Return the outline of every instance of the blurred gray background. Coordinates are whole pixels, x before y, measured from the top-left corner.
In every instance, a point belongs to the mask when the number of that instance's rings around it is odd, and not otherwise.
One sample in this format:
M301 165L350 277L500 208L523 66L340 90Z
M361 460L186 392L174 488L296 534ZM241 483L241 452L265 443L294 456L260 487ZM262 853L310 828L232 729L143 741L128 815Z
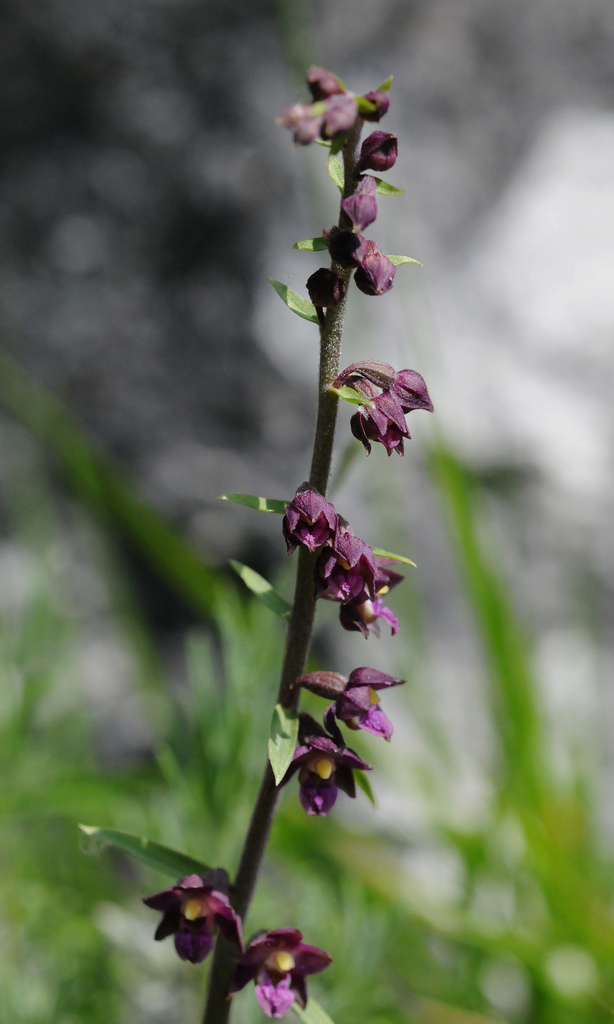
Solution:
M614 8L610 0L409 0L294 2L180 0L5 0L0 17L0 295L6 344L36 380L65 402L87 435L118 464L143 495L218 564L233 556L271 572L282 553L276 518L215 504L218 493L237 490L288 498L307 472L315 398L315 328L289 314L267 284L269 274L300 290L321 257L291 250L294 240L318 233L335 217L336 191L326 175L323 149L296 150L275 119L289 103L308 98L297 69L313 61L333 70L356 92L373 88L393 72L392 109L382 127L399 135L401 156L389 176L407 195L381 202L378 220L370 232L385 251L411 255L425 266L400 268L392 294L368 301L353 288L344 362L373 355L423 372L436 406L435 417L411 416L412 441L406 460L386 459L383 449L355 462L337 503L360 531L391 524L392 535L407 528L434 627L435 671L461 743L476 742L475 702L454 686L463 677L470 691L475 662L433 493L422 468L421 447L438 428L488 486L494 548L535 635L546 700L571 723L590 713L614 657L611 414L614 319L614 62ZM90 671L117 679L122 667L94 644ZM1 413L0 444L9 462L16 436L13 420ZM155 612L160 629L173 629L182 616L161 598ZM5 590L17 586L11 539L4 544Z

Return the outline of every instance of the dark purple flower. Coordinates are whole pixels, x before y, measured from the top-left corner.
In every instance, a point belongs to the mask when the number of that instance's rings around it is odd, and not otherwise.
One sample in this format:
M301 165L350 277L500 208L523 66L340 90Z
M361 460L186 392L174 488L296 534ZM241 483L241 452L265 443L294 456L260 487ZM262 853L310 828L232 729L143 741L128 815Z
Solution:
M395 164L398 153L397 137L393 134L380 131L376 131L367 136L362 145L359 161L359 167L360 171L372 170L383 172L388 170Z
M366 638L371 631L378 637L380 632L378 620L382 619L388 622L391 628L392 635L397 634L399 627L398 620L391 610L383 604L382 598L405 578L400 574L389 568L391 560L376 556L375 597L366 601L354 600L341 605L339 613L340 622L343 628L349 631L361 631Z
M292 554L299 543L313 552L333 538L336 533L338 518L333 505L306 482L297 492L295 498L287 505L282 527L287 546L287 553Z
M362 442L368 456L371 451L371 441L382 443L385 447L389 457L394 450L400 455L404 455L404 438L411 438L405 421L404 410L399 400L393 393L382 392L371 382L363 380L353 381L353 386L364 395L370 404L361 407L351 418L350 424L353 435Z
M363 667L354 670L350 675L343 693L337 697L334 707L335 716L351 729L363 729L376 736L380 736L389 741L393 731L393 726L380 707L377 691L403 684L405 680L396 678L373 669Z
M377 568L372 549L363 541L355 535L347 523L341 521L333 540L324 547L317 561L315 571L317 596L324 596L328 599L344 602L351 601L363 601L376 596L375 588Z
M163 915L154 937L159 941L173 933L176 950L180 958L195 964L203 961L211 949L217 927L239 953L243 950L240 919L231 908L227 894L228 878L224 869L216 869L202 876L193 874L179 880L175 886L142 900L149 908L161 911Z
M381 295L390 290L392 287L396 271L394 264L381 251L375 243L369 240L364 240L361 250L360 264L355 274L355 282L358 288L366 294L372 296Z
M354 194L343 200L342 209L350 222L354 231L358 233L375 220L377 215L376 190L377 184L373 176L365 176L359 182Z
M315 114L311 105L296 104L286 109L279 119L281 125L292 130L295 144L300 145L310 145L320 133L322 128L322 114Z
M256 997L261 1008L268 1017L280 1018L295 1001L304 1009L307 1002L306 976L323 971L331 962L331 955L320 949L302 942L302 933L297 929L287 927L271 931L262 931L252 937L232 976L229 989L231 995L245 987L253 979L256 986Z
M311 66L307 73L307 84L311 92L314 101L325 100L334 95L345 93L345 89L336 77L326 70L316 66Z
M321 138L326 139L332 139L349 131L355 123L358 111L358 106L355 98L346 94L332 96L326 100L326 109L322 117Z
M331 270L325 268L321 268L311 275L307 282L307 289L312 302L316 307L336 307L345 296L347 288L346 282Z
M381 118L388 112L390 101L388 92L377 90L369 92L364 95L364 99L370 101L376 107L375 111L364 113L361 115L365 121L374 122L379 122Z
M366 638L372 632L377 636L381 635L377 620L381 618L389 623L392 635L396 634L400 626L397 618L390 609L385 606L378 596L373 601L368 600L360 604L349 602L340 606L339 619L343 628L349 631L361 631Z
M346 269L358 267L363 256L368 251L365 247L369 243L360 235L334 226L323 231L323 236L326 242L332 260Z
M299 794L301 805L309 815L326 816L336 802L339 788L353 799L356 794L353 770L372 770L353 750L345 746L342 735L335 721L333 706L326 711L324 720L328 733L309 715L303 714L299 715L299 741L291 764L282 783L285 784L298 770L300 787Z

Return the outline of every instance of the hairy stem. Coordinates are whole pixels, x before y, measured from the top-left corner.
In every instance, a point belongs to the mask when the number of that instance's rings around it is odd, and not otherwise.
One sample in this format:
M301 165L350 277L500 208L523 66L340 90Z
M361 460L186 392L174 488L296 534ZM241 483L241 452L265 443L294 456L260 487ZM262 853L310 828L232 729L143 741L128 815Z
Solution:
M331 466L338 400L328 389L338 374L346 299L336 307L328 309L320 324L320 361L318 407L309 482L313 488L325 495ZM302 546L299 550L295 590L278 692L278 702L289 708L298 708L299 692L294 686L295 681L304 671L310 645L315 611L314 579L315 556ZM246 837L231 895L231 902L238 915L244 920L249 907L275 813L279 794L268 759ZM203 1024L226 1024L230 1011L230 1002L227 995L234 964L234 955L230 946L219 935L212 961ZM362 121L358 118L343 148L345 179L342 200L354 192L359 176L357 154ZM352 272L332 263L332 270L347 283Z

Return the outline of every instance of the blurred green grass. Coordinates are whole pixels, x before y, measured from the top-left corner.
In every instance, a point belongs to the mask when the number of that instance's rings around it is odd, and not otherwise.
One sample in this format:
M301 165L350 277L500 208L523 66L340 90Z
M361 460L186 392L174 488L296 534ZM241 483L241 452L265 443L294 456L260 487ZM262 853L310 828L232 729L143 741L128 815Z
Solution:
M0 400L22 423L4 480L11 525L1 553L2 565L18 564L15 587L9 574L0 590L0 756L3 784L0 797L0 1019L13 1024L83 1024L197 1021L207 973L177 961L170 943L152 942L155 918L139 901L168 881L113 851L87 857L76 827L78 820L141 834L233 871L260 775L283 645L283 624L159 519L94 451L60 407L28 382L14 364L5 364ZM438 439L426 453L426 465L438 492L484 662L484 681L494 754L485 764L486 810L467 827L446 813L442 794L455 783L456 756L428 689L411 683L402 697L423 754L409 757L398 743L382 751L366 739L359 749L377 764L375 787L384 797L380 814L359 805L319 822L306 818L290 788L285 794L247 930L293 923L335 956L331 969L313 981L313 992L338 1024L488 1024L597 1024L612 1018L613 872L597 822L598 762L576 762L577 770L563 785L548 762L552 725L543 712L531 649L488 541L488 514L481 481ZM117 537L139 542L141 525L147 536L140 553L203 621L187 632L183 673L170 673L131 583ZM129 666L125 683L110 700L84 683L83 652L95 623L100 621ZM107 750L109 734L125 714L134 717L141 744L119 759ZM429 659L427 643L417 660L411 628L397 649L399 668L413 680ZM264 1020L250 991L235 996L236 1024ZM420 828L395 811L410 791L426 810ZM407 606L418 623L428 615L415 580L407 585ZM98 595L90 613L75 581L86 577ZM70 498L60 497L54 479L59 470ZM101 678L110 682L112 669L102 661Z

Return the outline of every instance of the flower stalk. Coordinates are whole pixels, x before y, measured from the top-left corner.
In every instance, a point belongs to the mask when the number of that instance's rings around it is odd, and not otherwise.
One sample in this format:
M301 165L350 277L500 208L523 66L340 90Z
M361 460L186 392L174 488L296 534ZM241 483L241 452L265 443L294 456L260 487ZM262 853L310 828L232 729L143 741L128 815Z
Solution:
M329 390L339 371L346 300L345 295L336 306L327 308L320 320L320 352L318 404L309 481L312 488L325 496L331 467L339 396ZM299 552L294 596L286 641L277 702L291 709L298 706L300 691L294 683L304 673L311 640L315 611L314 569L317 556L302 546ZM235 880L230 892L232 907L243 921L250 905L276 809L280 790L276 785L271 766L267 761L244 844ZM227 1024L231 1005L228 994L235 962L232 946L222 936L217 939L211 967L203 1024ZM345 180L341 201L339 224L344 223L343 201L354 194L359 180L359 146L362 118L357 116L342 150ZM347 284L352 272L333 261L330 269Z

